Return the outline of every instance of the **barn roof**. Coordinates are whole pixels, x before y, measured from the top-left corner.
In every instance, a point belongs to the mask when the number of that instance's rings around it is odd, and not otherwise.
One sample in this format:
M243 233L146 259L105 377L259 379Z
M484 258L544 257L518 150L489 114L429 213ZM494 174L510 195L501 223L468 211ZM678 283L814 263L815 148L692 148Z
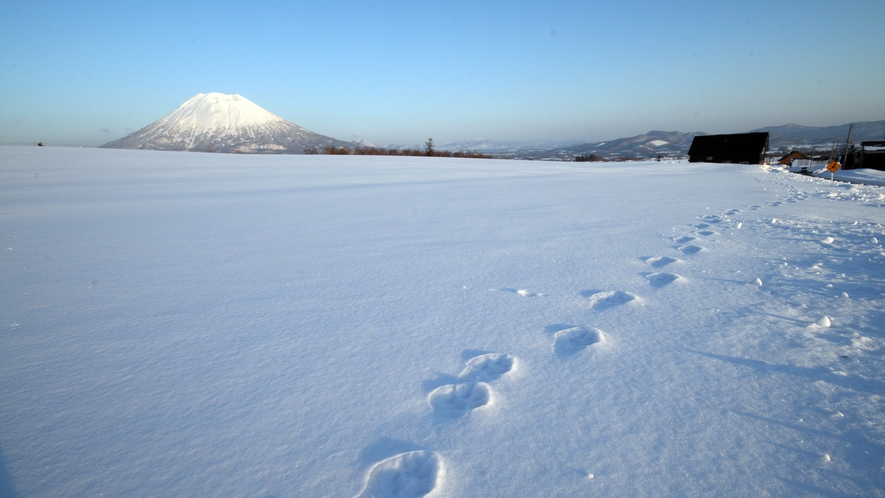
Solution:
M794 150L789 153L783 156L779 159L779 163L788 165L794 159L809 159L806 155L800 151Z

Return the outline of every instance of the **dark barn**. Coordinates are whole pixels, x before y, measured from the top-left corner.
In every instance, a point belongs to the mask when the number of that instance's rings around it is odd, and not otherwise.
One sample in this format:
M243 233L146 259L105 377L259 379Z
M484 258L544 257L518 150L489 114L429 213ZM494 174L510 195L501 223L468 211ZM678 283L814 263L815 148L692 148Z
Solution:
M881 170L885 171L885 141L872 141L868 142L862 142L860 149L854 148L850 150L843 158L842 169L862 169L860 168Z
M695 136L689 150L689 162L697 162L756 164L762 164L769 145L769 132L763 132L754 133Z

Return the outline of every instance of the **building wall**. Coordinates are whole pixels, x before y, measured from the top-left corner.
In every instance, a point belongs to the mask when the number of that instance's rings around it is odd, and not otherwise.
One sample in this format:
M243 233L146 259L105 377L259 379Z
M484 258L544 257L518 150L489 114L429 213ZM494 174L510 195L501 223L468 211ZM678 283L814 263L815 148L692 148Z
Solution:
M695 137L689 150L689 162L696 162L762 164L768 148L769 133L747 133L745 134L717 135L708 135Z

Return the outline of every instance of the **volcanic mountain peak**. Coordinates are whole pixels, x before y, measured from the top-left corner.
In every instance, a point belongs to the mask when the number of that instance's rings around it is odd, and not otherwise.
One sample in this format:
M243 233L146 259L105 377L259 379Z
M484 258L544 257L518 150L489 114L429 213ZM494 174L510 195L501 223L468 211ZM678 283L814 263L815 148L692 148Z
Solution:
M162 126L173 124L192 130L194 134L199 134L219 130L225 130L264 125L271 123L280 123L284 120L237 94L210 93L206 94L200 93L160 120L155 124Z
M312 132L271 113L238 94L209 93L196 95L169 114L136 132L100 147L107 148L250 153L303 153L307 150L322 149L326 147L338 147L353 148L354 144L338 140Z

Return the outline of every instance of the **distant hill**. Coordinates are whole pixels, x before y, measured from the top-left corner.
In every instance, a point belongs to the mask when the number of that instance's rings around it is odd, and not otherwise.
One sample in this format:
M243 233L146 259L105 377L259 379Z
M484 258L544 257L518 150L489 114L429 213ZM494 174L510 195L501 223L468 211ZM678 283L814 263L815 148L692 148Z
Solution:
M671 157L686 156L695 136L708 134L703 132L684 133L680 132L651 131L642 135L593 143L575 143L552 147L512 146L508 149L497 149L486 146L485 151L506 157L541 160L572 160L576 157L594 155L607 159ZM769 148L772 152L788 152L794 149L827 148L835 144L844 144L848 134L849 124L824 127L810 127L791 124L755 129L750 132L766 132L770 133ZM853 143L885 139L885 120L880 121L854 123L851 139ZM474 144L478 150L480 144Z
M341 147L353 148L357 144L342 141L315 133L285 120L265 110L242 96L234 94L209 93L197 95L163 118L125 137L100 146L104 148L242 153L271 153L302 154L306 148Z
M698 132L689 133L661 131L650 131L650 132L632 137L616 139L603 142L578 144L560 148L556 152L557 157L570 158L594 155L606 158L652 158L660 156L668 157L686 155L694 136L704 133Z
M771 150L779 149L785 152L797 148L804 148L812 146L823 147L831 146L835 143L844 144L849 132L849 124L823 127L810 127L793 124L780 125L751 130L755 132L770 132L770 138L769 146ZM854 123L851 138L853 143L885 139L885 120L881 121Z

